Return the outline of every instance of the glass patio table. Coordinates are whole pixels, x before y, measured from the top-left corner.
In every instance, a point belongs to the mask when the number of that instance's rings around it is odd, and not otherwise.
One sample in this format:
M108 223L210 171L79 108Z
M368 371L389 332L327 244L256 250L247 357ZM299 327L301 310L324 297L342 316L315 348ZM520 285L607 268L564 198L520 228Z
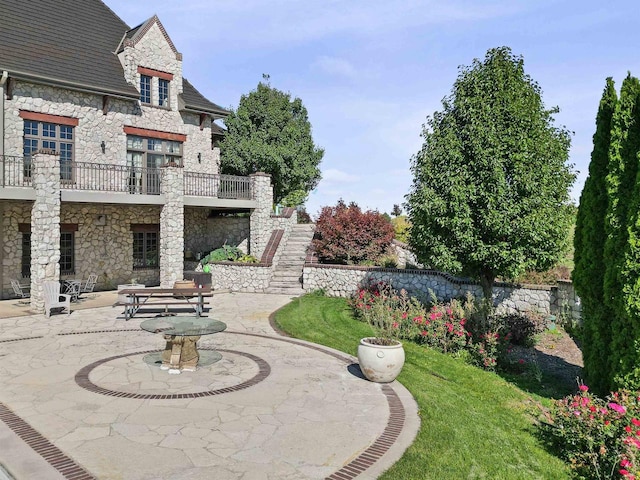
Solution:
M225 330L227 326L224 322L204 317L173 316L175 317L158 317L145 320L139 325L143 330L153 333L162 333L166 342L165 348L158 359L158 354L150 354L145 357L146 362L152 364L161 363L160 368L164 370L168 370L170 374L178 374L184 371L196 371L201 356L197 349L197 342L201 336L218 333ZM223 358L219 352L209 351L207 355L207 364L213 363Z

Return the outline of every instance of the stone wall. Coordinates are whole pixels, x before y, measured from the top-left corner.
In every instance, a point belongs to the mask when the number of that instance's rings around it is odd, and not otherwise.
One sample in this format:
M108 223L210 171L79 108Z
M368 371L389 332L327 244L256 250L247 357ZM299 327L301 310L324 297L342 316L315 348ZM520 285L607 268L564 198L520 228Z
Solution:
M303 288L308 292L321 289L331 296L349 297L360 287L372 282L383 281L389 283L396 289L405 289L411 294L428 300L432 291L439 300L464 297L469 292L476 297L482 297L482 288L473 281L454 277L447 274L430 270L408 270L367 267L308 264L304 266L303 279ZM556 315L567 314L578 321L580 313L580 305L570 282L564 282L557 286L521 286L505 284L495 284L493 298L494 304L499 312L516 312L537 311L543 313Z
M211 269L212 287L214 290L227 289L234 291L257 293L263 293L268 286L273 271L273 267L269 265L238 265L217 263L209 265Z
M66 276L61 275L59 279L76 278L86 279L92 273L98 274L97 290L115 289L118 284L131 283L131 279L149 286L159 285L159 269L133 269L133 237L130 224L159 224L160 207L153 206L104 205L77 203L62 203L60 210L60 223L78 225L75 234L75 274ZM5 201L4 216L1 220L4 249L4 274L2 291L6 299L11 293L10 279L21 279L22 234L19 230L19 224L30 224L32 202ZM105 217L104 225L97 217Z

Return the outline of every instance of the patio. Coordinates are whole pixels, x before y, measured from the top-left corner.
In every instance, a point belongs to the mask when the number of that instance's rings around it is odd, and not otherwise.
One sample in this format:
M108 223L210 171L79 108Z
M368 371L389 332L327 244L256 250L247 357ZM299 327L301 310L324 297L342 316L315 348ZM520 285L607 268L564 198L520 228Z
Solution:
M163 349L163 337L139 329L143 316L124 322L121 310L111 308L116 292L101 292L74 306L71 316L55 315L46 321L43 315L30 315L27 307L17 305L17 300L0 302L0 341L3 345L0 372L0 441L3 445L0 461L16 478L184 479L266 479L374 478L396 461L411 443L419 426L416 405L407 390L396 382L384 386L361 379L354 358L324 347L279 336L268 323L270 314L291 300L288 295L232 294L216 295L209 317L225 321L228 330L200 339L199 348L220 350L223 360L195 371L172 375L143 363L144 353Z

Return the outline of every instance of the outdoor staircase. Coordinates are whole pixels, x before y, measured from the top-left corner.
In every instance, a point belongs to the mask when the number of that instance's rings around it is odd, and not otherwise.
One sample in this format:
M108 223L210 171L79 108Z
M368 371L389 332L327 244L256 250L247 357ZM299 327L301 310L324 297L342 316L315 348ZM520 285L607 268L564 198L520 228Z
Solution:
M267 293L274 293L296 295L301 295L305 292L302 287L302 276L307 250L310 245L314 234L315 224L296 224L293 228L275 269L267 289Z

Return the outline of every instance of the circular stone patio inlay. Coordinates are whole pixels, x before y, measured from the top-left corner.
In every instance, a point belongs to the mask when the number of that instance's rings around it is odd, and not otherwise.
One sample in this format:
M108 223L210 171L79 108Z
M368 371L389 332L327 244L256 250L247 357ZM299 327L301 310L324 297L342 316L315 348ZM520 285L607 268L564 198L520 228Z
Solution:
M269 364L261 358L249 353L232 350L205 348L198 349L203 353L204 360L214 352L222 352L223 359L209 365L200 366L196 372L184 372L180 375L169 375L167 371L152 367L143 361L143 355L152 354L160 355L158 351L143 351L118 355L102 359L84 367L76 373L75 380L79 386L95 393L123 398L144 399L172 399L195 398L233 392L253 386L265 379L272 372Z

